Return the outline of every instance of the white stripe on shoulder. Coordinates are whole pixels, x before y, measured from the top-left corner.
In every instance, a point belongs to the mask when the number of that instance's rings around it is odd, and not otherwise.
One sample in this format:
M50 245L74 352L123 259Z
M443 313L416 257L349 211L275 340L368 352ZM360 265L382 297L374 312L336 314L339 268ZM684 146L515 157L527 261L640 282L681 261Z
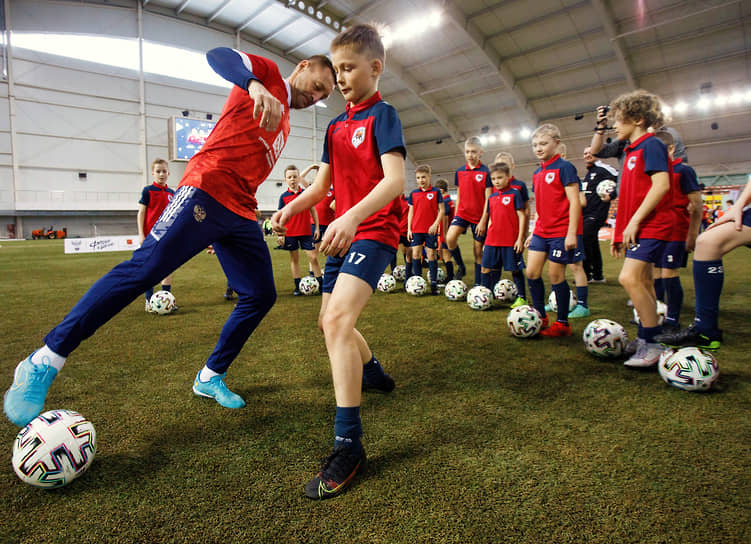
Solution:
M617 176L618 174L618 170L609 164L599 160L595 162L596 165L603 168L607 170L613 175Z
M238 50L234 49L232 50L239 55L244 65L251 73L253 72L252 63L250 59L247 54Z

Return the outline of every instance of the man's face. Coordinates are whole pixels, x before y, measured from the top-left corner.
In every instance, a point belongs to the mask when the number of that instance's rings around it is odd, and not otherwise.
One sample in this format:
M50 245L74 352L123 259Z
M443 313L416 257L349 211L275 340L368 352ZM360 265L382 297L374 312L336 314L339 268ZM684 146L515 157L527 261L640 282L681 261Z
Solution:
M290 77L289 81L292 95L291 100L291 107L295 109L302 109L310 106L319 101L327 98L333 90L334 86L334 79L330 69L321 63L304 60L298 66Z

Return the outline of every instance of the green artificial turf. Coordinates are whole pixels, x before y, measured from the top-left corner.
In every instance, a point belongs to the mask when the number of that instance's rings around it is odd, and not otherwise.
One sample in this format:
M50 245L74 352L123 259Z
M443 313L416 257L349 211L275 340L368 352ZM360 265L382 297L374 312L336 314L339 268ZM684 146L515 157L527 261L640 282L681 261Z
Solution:
M0 542L26 543L211 542L294 542L439 543L445 542L744 543L751 541L751 371L745 343L751 312L745 279L750 253L743 247L725 257L726 276L720 318L726 340L718 354L721 376L713 391L701 395L665 386L655 370L639 371L586 354L580 335L589 319L606 316L635 333L626 294L616 281L620 263L605 256L608 283L589 286L593 318L572 321L574 337L521 340L511 337L505 325L506 308L481 313L441 297L375 293L357 326L398 386L391 395L365 394L362 412L369 471L342 497L318 504L303 497L303 488L332 446L334 399L324 341L316 326L320 297L293 297L287 252L272 251L279 299L228 372L227 385L247 399L247 408L232 411L191 393L192 380L205 361L233 304L222 299L226 281L214 256L200 254L174 274L174 290L180 311L165 317L146 314L140 297L76 350L52 386L45 408L70 408L88 416L98 431L98 453L88 472L65 488L47 492L23 484L13 473L9 457L17 428L1 418L6 461L0 469ZM2 242L0 248L3 348L0 363L0 390L9 386L15 364L43 343L43 338L97 278L126 257L127 253L64 255L62 241ZM693 287L689 268L682 276L686 295L682 321L687 325L693 316ZM462 239L465 257L472 254L467 236Z

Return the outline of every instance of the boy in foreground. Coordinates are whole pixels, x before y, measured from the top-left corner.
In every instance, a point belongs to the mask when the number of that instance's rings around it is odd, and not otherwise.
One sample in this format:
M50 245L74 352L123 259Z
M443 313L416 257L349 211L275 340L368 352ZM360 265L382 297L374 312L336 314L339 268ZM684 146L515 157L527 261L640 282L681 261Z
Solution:
M319 326L323 331L331 366L336 402L333 449L318 473L305 487L306 497L317 500L335 497L347 489L357 474L365 470L366 456L361 440L362 432L360 409L362 389L373 388L386 392L394 389L394 381L385 373L361 334L355 327L360 314L373 293L383 272L394 256L399 242L400 197L405 183L404 160L406 151L399 118L394 108L382 100L378 88L378 81L384 69L385 51L376 29L370 25L356 25L335 37L330 49L339 87L347 103L346 110L329 124L319 171L313 185L297 199L274 214L272 221L277 232L282 234L290 217L322 200L332 184L336 200L336 218L329 226L321 242L321 252L328 256L325 268Z

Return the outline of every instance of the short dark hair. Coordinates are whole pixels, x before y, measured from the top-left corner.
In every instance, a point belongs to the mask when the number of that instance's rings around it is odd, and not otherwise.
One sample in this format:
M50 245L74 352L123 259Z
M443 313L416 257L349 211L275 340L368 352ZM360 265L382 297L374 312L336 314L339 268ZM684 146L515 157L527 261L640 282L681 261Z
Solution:
M491 174L495 172L501 172L510 177L511 170L510 166L506 163L502 162L492 164L489 168L489 171Z
M426 164L421 165L417 166L415 171L416 173L421 172L427 173L428 175L432 175L432 170L430 166Z
M286 176L287 171L294 170L299 172L299 170L295 165L291 164L287 166L284 171L285 176Z
M442 178L440 178L435 182L435 186L439 188L442 191L448 192L448 183L446 179Z
M672 134L666 130L659 130L655 132L655 137L661 141L667 147L674 145L674 139Z
M314 64L320 64L329 69L333 77L335 84L337 79L333 65L331 61L327 56L321 54L317 54L312 56L307 59L310 62Z

